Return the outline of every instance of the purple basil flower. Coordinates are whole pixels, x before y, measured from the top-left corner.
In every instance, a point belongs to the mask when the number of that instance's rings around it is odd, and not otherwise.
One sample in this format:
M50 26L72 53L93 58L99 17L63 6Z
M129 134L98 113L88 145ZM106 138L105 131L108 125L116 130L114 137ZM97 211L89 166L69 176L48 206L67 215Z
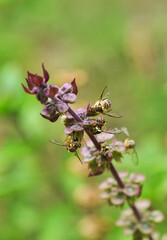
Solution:
M142 175L134 173L129 176L128 172L120 172L118 174L124 184L124 188L121 188L115 180L116 179L110 178L106 179L105 181L101 183L99 187L102 191L101 196L101 198L106 199L109 203L110 204L118 206L119 205L123 205L126 200L131 198L131 201L134 201L136 197L139 197L141 193L142 187L141 183L144 179L143 176L145 175ZM133 180L132 178L133 175ZM136 181L137 178L137 183Z
M25 92L32 95L36 95L36 97L41 103L45 105L45 106L41 114L44 118L50 120L51 122L55 122L59 117L62 114L68 111L69 107L67 103L72 103L75 101L78 91L75 79L70 83L65 83L60 89L59 87L55 85L47 84L47 83L49 79L49 75L44 66L44 64L42 64L43 73L43 77L36 74L31 74L33 73L28 72L28 78L26 78L28 88L23 85L25 84L21 84Z
M51 86L50 88L48 102L47 102L45 107L43 110L41 115L46 119L50 120L51 122L55 122L59 117L62 114L67 112L69 108L68 104L66 103L72 103L75 101L77 92L78 92L76 84L75 79L70 83L65 83L57 92L56 90L56 86L52 85L49 86ZM75 128L71 131L66 130L66 134L70 134Z
M54 100L52 100L50 99L46 104L43 110L41 115L46 119L50 120L51 122L55 122L59 117L62 114L68 110L69 106L65 103L63 102L59 99L55 97L54 96Z
M122 211L121 216L117 221L116 224L118 226L122 226L124 231L125 235L131 235L138 231L145 236L152 234L155 226L155 223L159 223L159 222L163 221L164 217L162 213L159 211L150 209L151 205L150 201L146 200L137 200L135 204L139 209L141 214L142 214L142 218L141 222L138 222L132 210L130 209L129 209Z
M62 100L62 102L67 103L72 103L76 100L76 96L78 92L78 91L75 79L70 83L66 83L60 88L58 93L56 94L56 98L58 98Z
M56 113L56 114L52 116L48 116L43 114L41 114L42 117L50 121L50 122L54 122L57 121L57 120L60 116L61 114L60 113Z
M49 79L49 75L44 66L44 64L42 64L43 73L43 77L40 76L36 74L33 74L27 71L28 77L29 78L26 78L27 83L28 87L28 88L23 85L25 84L22 84L22 86L25 92L29 94L36 95L37 99L43 104L44 104L47 102L48 98L54 96L59 90L59 88L57 86L53 85L48 85L47 82Z

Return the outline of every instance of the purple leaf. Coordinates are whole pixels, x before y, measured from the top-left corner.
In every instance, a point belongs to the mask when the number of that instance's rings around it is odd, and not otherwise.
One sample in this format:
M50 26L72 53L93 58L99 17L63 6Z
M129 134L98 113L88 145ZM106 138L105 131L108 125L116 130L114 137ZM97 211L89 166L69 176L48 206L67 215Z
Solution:
M88 113L91 105L90 101L88 105L87 104L86 113L86 117Z
M49 79L49 74L46 70L43 63L42 64L43 73L44 79L45 84Z
M33 74L28 71L27 70L28 77L28 81L29 81L35 85L35 86L39 87L43 82L43 78L40 76L36 74Z
M50 93L49 92L49 97L53 99L56 93L57 94L59 90L59 88L55 85L49 85Z
M22 86L25 92L29 94L33 95L33 94L29 89L24 86L25 85L21 83Z
M52 122L54 122L58 119L61 114L59 113L58 113L53 116L46 116L40 113L41 116L46 119Z
M71 83L71 84L73 88L72 94L73 92L76 96L78 92L78 88L77 87L75 77L74 79Z
M34 85L33 83L26 78L25 78L28 86L31 91Z

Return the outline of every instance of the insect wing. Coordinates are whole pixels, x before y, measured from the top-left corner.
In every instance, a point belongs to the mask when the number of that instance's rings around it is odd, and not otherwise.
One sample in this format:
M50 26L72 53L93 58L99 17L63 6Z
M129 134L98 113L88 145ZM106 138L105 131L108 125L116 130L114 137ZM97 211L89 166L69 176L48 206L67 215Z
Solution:
M132 159L132 160L135 166L137 166L139 161L138 156L138 155L135 149L133 149L132 156L131 155Z
M64 145L58 142L53 139L49 139L50 142L57 145L62 146L67 146L65 145Z
M82 165L83 163L77 152L78 151L75 151L75 155L79 160L81 163Z
M106 89L108 86L106 86L103 90L100 96L99 100L102 100L103 98L104 93Z
M127 128L126 127L122 127L121 130L123 133L129 137L129 133Z
M108 128L105 132L104 130L103 132L111 134L119 134L123 131L119 130L121 129L115 128L111 130L109 129Z
M83 121L82 124L82 125L86 126L91 125L97 122L95 121L97 120L91 119L87 119Z
M106 115L110 117L117 118L121 118L123 116L120 114L114 113L110 114L108 113L104 113L102 114Z

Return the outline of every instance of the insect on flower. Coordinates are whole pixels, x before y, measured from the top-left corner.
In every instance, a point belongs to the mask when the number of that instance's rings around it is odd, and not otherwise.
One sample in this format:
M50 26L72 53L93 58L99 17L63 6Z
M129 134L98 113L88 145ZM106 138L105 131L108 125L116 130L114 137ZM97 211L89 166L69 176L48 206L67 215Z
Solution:
M63 146L68 150L66 151L73 152L74 152L76 156L77 156L80 161L81 161L81 160L77 152L77 148L78 150L81 146L83 137L83 132L81 131L79 132L72 132L72 133L67 135L65 140L64 143L64 144L59 143L52 139L50 139L50 142L57 145L62 146Z
M85 129L86 128L94 135L101 133L103 131L102 128L103 127L105 123L105 119L102 117L96 117L98 118L91 123L92 124L85 125Z
M133 149L132 156L132 160L135 165L139 164L138 163L138 156L136 151L135 146L136 145L134 140L127 138L126 138L124 142L127 153L130 153L130 150Z
M105 91L107 87L107 85L103 90L101 94L99 99L94 103L96 104L91 105L89 108L88 115L86 116L95 116L101 113L108 116L118 118L123 117L119 114L114 114L116 113L110 114L108 113L112 110L111 107L111 101L107 99L107 95L106 97L103 97Z
M136 144L135 141L129 138L129 133L126 127L122 127L121 129L127 137L124 142L124 145L127 153L130 154L130 150L133 149L132 154L132 160L135 165L139 164L138 163L138 155L135 148Z
M112 150L111 149L109 145L110 144L105 143L101 143L101 153L104 158L104 159L111 160L112 160L113 156Z

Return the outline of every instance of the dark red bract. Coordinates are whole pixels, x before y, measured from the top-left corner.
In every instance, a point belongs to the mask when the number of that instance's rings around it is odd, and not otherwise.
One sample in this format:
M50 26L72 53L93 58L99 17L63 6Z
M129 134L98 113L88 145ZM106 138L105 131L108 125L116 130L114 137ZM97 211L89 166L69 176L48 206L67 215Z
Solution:
M27 81L28 89L23 83L22 86L25 92L32 95L36 95L36 97L41 103L45 105L45 106L41 114L44 118L52 122L54 122L58 119L60 115L67 112L69 108L68 103L72 103L75 101L78 91L75 79L70 83L66 83L61 87L55 86L57 85L47 84L47 83L49 79L49 74L46 70L44 66L44 64L42 64L43 73L43 77L36 74L33 74L28 71L27 72L28 76L26 79L26 83Z
M28 71L27 70L28 78L26 78L26 83L27 81L28 88L23 85L25 84L22 84L22 86L25 92L29 94L36 95L37 99L43 104L47 103L48 97L53 97L59 90L58 86L52 85L47 84L47 83L49 79L49 75L44 66L44 64L42 64L43 73L43 77L40 76L36 74L33 74Z

